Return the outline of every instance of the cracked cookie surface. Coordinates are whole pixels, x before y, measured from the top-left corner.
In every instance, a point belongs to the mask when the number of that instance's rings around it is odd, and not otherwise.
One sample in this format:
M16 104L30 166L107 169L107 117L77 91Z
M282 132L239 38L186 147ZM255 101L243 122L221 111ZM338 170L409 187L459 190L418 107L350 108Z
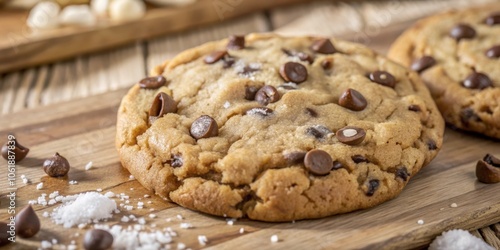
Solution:
M412 68L419 73L429 89L447 123L464 130L475 132L496 138L500 138L500 3L477 8L443 13L421 20L397 39L391 47L388 57Z
M124 97L118 113L116 145L123 165L143 185L157 194L184 207L214 215L269 221L286 221L310 218L318 218L374 206L397 196L412 177L435 157L442 145L444 122L428 91L416 73L410 71L363 46L339 40L309 37L282 37L270 34L251 34L244 37L236 37L206 44L186 51L156 68L153 73L158 76L142 80Z

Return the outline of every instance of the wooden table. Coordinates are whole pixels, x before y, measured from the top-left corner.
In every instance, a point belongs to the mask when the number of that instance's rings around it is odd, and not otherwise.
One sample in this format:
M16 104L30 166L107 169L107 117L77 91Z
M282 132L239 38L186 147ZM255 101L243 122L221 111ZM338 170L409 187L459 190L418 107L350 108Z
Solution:
M135 203L146 194L150 194L128 175L117 162L117 154L112 145L113 139L116 108L127 88L146 75L152 67L183 50L207 41L223 38L230 34L273 31L287 35L313 34L340 37L363 43L382 53L386 52L391 41L405 28L419 18L445 8L469 5L470 1L435 0L431 1L407 1L341 3L319 2L270 10L218 23L211 26L128 45L105 53L85 55L65 61L4 74L0 78L0 138L5 138L9 132L16 132L24 144L33 147L29 157L19 167L18 177L24 173L32 182L25 186L18 178L18 206L26 205L28 200L35 199L43 192L49 193L58 189L64 196L100 188L117 193L127 193ZM210 241L207 247L215 249L237 247L246 248L283 248L298 249L312 245L326 249L346 247L411 248L424 246L445 228L442 223L449 223L450 227L464 228L499 249L500 245L500 206L497 187L470 183L462 185L467 192L440 189L447 181L439 173L450 175L449 185L455 185L454 181L470 177L474 163L486 148L500 153L499 143L447 129L444 149L433 163L413 179L400 197L373 209L317 220L275 224L254 222L246 220L236 221L234 226L228 226L225 220L193 212L162 201L154 196L146 200L153 202L145 209L132 211L137 217L150 214L149 208L154 208L159 226L171 226L180 233L172 246L181 241L192 249L201 248L195 236L205 233ZM40 241L55 238L67 245L72 239L79 243L86 229L63 229L42 216L42 231L34 238L10 246L11 250L40 247ZM54 152L54 148L71 157L73 168L67 179L46 178L40 168L42 160ZM1 210L0 220L6 220L5 207L6 178L3 174L0 178ZM178 213L196 227L188 230L179 229L176 219ZM393 224L383 222L392 217L389 212L401 214L404 218ZM45 211L52 211L53 207L34 206L40 216ZM280 235L281 242L272 245L268 238L274 234ZM479 205L471 202L479 198L484 199L484 209L474 210ZM396 231L411 228L415 235L398 235ZM443 222L443 213L455 214L457 218ZM84 171L84 164L93 160L95 167L88 171ZM364 238L356 239L347 233L357 231ZM35 185L41 181L45 183L43 190L36 190ZM415 221L424 217L426 222L421 228ZM373 230L386 230L388 235L382 236ZM425 187L442 195L422 192ZM69 185L67 180L78 180L78 185ZM245 234L240 235L238 230L245 227ZM490 2L495 0L480 0L473 3ZM452 202L459 206L453 209L449 207ZM118 223L120 216L116 216L112 223ZM401 203L409 206L401 211ZM461 145L465 141L474 145ZM173 218L172 222L164 222L168 218ZM327 233L336 231L336 236ZM362 219L362 223L351 223Z

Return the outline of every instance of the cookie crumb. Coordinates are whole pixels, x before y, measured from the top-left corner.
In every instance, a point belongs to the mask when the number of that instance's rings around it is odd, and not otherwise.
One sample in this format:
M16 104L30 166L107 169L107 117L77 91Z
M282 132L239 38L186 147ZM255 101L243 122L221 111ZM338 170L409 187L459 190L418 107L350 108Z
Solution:
M39 182L41 183L37 184L36 188L37 190L41 190L42 189L44 184L42 183L44 182Z
M424 224L424 221L421 219L417 221L417 224L422 225Z
M198 236L198 240L200 244L200 245L205 246L207 244L208 240L206 236L204 235L200 235Z
M277 235L272 235L270 239L272 243L275 243L279 241L279 239Z
M455 208L459 206L455 203L454 203L450 204L451 209L452 208Z
M91 161L89 162L85 165L85 170L87 171L91 169L93 165L93 162Z

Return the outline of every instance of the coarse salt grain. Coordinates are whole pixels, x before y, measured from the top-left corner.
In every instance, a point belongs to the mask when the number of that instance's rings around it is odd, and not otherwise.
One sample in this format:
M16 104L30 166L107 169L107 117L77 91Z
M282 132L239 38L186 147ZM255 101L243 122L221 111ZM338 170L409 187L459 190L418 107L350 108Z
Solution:
M79 183L75 180L70 180L69 183L71 185L75 185Z
M453 204L450 204L450 207L455 208L459 206L455 203L451 203Z
M231 220L227 220L227 225L233 226L234 224L234 220L230 219Z
M239 231L240 234L242 234L246 231L245 230L244 228L240 228Z
M152 218L156 218L157 217L156 214L149 214L149 217Z
M180 226L180 228L185 229L189 229L193 228L192 224L188 223L181 223Z
M43 212L42 216L47 218L48 216L49 218L49 214L46 210L45 212Z
M41 240L41 245L39 246L43 249L48 249L52 248L52 243L48 241L43 240L42 242Z
M99 188L95 190L98 192L102 192L102 190L103 189Z
M126 222L124 223L129 222L130 219L126 216L124 216L121 218L121 222Z
M67 250L77 250L77 246L75 244L71 244L67 246Z
M115 196L115 194L113 192L109 191L105 193L104 196L108 198L111 198Z
M179 220L183 220L184 219L182 215L179 214L176 216Z
M422 225L424 224L424 221L421 219L417 221L417 224Z
M226 109L230 107L231 105L229 101L226 101L223 105L224 108Z
M89 162L85 165L85 170L87 171L91 169L93 165L93 162L91 161Z
M185 244L180 242L180 243L177 244L177 249L179 250L183 250L187 247L186 246Z
M41 190L42 189L44 184L42 183L44 182L39 182L41 183L37 184L36 188L37 190Z
M51 215L53 221L57 224L63 224L64 228L69 228L79 224L91 223L93 221L97 221L111 218L113 212L117 207L116 202L103 195L96 192L88 192L75 195L63 197L64 204L56 208Z
M131 180L135 180L135 177L132 175L130 175L129 178Z
M139 224L144 225L146 224L146 220L143 218L139 218L138 221Z
M207 244L208 240L206 236L204 235L199 235L198 238L199 244L205 246Z
M445 232L440 236L436 237L436 239L429 245L429 250L446 250L450 249L457 250L493 250L495 249L482 240L474 236L467 231L459 229L456 229Z
M279 241L279 239L277 235L272 235L270 239L272 243L275 243Z
M151 196L147 194L146 195L145 193L144 198L149 198Z
M58 243L58 240L54 238L52 240L52 244L54 245Z

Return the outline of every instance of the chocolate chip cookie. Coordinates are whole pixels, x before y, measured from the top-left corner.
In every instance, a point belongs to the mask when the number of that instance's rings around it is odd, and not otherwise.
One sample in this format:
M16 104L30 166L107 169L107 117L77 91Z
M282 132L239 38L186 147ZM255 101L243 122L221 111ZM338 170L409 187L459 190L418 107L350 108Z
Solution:
M430 17L420 21L397 39L390 49L389 57L409 67L420 74L430 91L446 121L453 126L464 130L476 132L495 138L500 138L500 3L479 8L449 12Z
M214 215L269 221L285 221L310 218L318 218L374 206L397 196L412 177L435 157L442 145L444 122L427 89L416 74L363 46L335 39L308 37L282 37L275 35L252 34L245 36L233 36L225 40L209 43L186 51L156 68L152 77L141 80L124 98L118 113L116 145L123 165L146 187L159 195L184 207Z

